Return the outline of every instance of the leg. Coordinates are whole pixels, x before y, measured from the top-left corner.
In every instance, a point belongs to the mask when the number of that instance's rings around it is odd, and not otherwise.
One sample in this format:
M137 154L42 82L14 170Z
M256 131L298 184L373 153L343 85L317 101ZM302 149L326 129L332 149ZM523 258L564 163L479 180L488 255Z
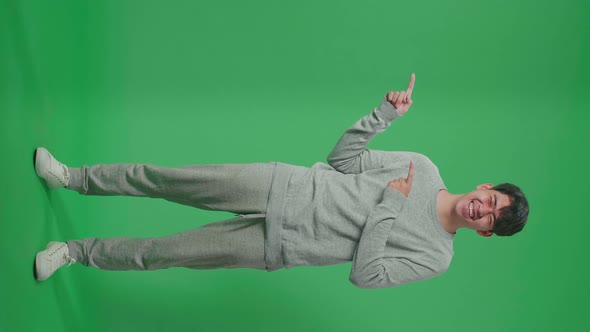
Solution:
M243 214L265 213L275 164L273 161L268 163L195 165L173 168L162 167L146 164L118 164L86 166L79 168L68 168L71 176L70 182L67 188L75 190L84 195L124 195L163 198L167 200L207 210L220 210Z
M70 256L84 265L106 270L149 270L164 269L172 267L182 267L194 269L239 268L248 268L266 270L264 251L264 214L237 217L224 221L208 224L198 228L159 238L116 238L102 239L92 238L67 242Z

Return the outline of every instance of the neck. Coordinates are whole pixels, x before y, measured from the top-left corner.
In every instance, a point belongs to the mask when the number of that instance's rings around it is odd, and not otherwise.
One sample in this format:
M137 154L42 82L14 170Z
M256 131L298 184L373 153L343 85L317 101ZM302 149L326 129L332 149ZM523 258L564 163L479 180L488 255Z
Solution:
M440 190L437 197L437 210L439 221L443 229L450 233L454 234L460 228L464 226L456 214L456 212L454 209L457 203L463 195L450 194L447 190Z

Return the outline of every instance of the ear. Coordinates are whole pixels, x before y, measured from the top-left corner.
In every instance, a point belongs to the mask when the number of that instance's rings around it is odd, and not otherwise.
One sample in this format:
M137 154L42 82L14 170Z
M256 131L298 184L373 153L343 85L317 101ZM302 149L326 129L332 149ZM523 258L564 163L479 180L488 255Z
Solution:
M494 234L492 232L488 231L484 231L478 230L477 233L482 236L485 237L490 237Z
M476 187L478 190L485 189L489 189L493 187L493 184L489 183L484 183L486 184L481 184Z

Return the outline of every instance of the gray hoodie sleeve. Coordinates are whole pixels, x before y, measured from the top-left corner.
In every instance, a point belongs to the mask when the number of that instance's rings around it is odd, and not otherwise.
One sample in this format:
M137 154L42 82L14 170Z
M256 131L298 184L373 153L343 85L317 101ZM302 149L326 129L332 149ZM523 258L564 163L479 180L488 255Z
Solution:
M385 257L385 249L387 240L393 224L396 220L402 208L406 198L401 192L387 186L383 193L383 199L371 213L368 217L352 259L352 267L349 279L351 283L360 288L382 288L396 286L410 282L424 279L435 276L435 272L428 268L402 257Z
M384 97L379 106L370 113L359 120L345 132L328 156L327 159L328 164L341 173L360 173L366 170L379 167L377 160L380 155L365 148L376 134L380 133L386 130L394 120L400 117L394 107Z

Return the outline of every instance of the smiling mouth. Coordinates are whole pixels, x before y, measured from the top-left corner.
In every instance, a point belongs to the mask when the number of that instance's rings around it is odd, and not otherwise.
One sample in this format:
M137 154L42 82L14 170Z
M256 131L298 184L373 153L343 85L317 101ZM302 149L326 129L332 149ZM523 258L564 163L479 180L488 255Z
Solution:
M469 217L473 220L475 220L475 210L474 203L472 200L469 205Z

